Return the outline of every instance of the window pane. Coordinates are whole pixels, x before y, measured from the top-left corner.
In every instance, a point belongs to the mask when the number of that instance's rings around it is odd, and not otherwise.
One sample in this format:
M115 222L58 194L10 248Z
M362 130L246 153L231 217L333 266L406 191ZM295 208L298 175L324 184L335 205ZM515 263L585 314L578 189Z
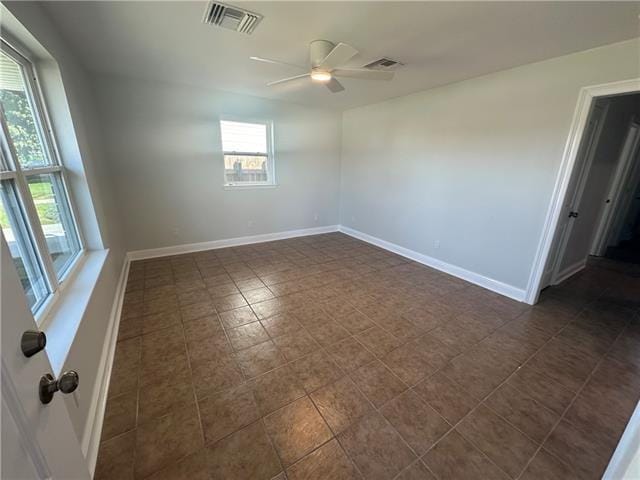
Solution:
M225 167L225 177L226 183L240 183L244 182L259 183L263 183L268 181L267 164L268 159L266 155L262 156L250 156L224 155Z
M58 279L62 276L80 250L80 245L59 172L54 174L31 175L27 177L29 187L45 237Z
M23 212L17 200L16 191L12 181L2 181L0 185L0 195L2 200L0 204L0 224L3 234L8 245L18 274L26 295L28 303L32 311L36 311L49 294L49 290L44 279L43 271L38 259L30 234L25 222Z
M259 124L228 121L221 121L222 146L225 153L237 152L248 153L258 153L267 154L267 124Z
M0 52L0 101L6 118L8 130L20 164L24 168L30 168L49 164L45 151L44 146L37 122L34 116L34 111L25 85L22 67L3 52Z

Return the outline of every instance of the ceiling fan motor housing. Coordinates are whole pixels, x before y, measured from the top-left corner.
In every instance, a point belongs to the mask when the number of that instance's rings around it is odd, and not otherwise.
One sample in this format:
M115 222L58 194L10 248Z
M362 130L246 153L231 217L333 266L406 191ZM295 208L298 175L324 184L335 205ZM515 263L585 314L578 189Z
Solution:
M335 46L333 43L325 40L316 40L310 43L310 63L312 68L318 67L321 63L333 49Z

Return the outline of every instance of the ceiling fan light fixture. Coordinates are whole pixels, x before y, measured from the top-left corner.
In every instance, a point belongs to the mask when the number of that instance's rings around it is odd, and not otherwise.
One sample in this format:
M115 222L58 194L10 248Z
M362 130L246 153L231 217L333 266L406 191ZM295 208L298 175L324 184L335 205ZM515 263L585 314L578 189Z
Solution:
M313 69L311 73L311 79L315 81L322 82L324 83L329 81L333 78L330 72L322 70L317 70Z

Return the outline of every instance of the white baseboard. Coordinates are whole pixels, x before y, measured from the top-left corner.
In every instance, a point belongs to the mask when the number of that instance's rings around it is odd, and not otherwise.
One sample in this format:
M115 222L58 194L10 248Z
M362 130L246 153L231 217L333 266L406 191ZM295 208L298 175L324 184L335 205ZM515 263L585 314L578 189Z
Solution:
M552 279L552 285L556 285L562 282L585 268L587 263L587 259L583 259L567 267L560 272L557 277Z
M415 261L459 278L497 293L521 302L525 302L526 291L516 287L448 263L442 261L370 235L344 226L340 226L339 231L379 247Z
M106 406L108 389L111 375L117 340L120 320L130 263L129 259L125 257L116 289L114 301L110 315L101 357L99 365L90 409L81 444L83 453L87 462L92 478L94 473L99 449Z
M244 245L298 237L334 232L339 230L339 225L328 225L330 226L317 227L273 233L225 239L196 243L150 249L132 251L128 252L127 257L131 261L190 253L207 250L238 246Z

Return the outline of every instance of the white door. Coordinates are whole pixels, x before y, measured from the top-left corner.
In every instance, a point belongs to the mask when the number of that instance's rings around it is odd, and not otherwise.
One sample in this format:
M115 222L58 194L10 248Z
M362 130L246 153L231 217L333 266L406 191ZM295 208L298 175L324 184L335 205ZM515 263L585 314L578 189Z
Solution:
M630 162L628 174L620 191L617 206L617 210L612 220L612 227L607 236L607 241L605 246L617 244L620 240L627 240L631 238L633 229L635 225L635 220L640 210L640 159L638 159L638 153L637 146L640 141L640 137L636 137L636 144ZM624 234L627 229L628 236Z
M564 272L561 271L562 260L575 222L579 215L577 208L581 200L596 149L604 124L609 103L597 102L594 106L589 116L587 125L584 131L583 142L574 167L574 173L568 186L562 213L557 228L554 243L543 279L542 288L560 281Z
M0 479L25 479L46 478L66 480L90 478L88 467L69 417L61 392L55 393L51 402L45 405L39 399L39 383L42 376L52 372L46 349L28 358L21 351L21 337L26 330L37 330L37 325L30 311L4 236L0 233L0 282L1 371L2 431Z
M619 237L628 211L632 204L633 195L640 176L640 167L636 159L640 145L640 124L632 122L629 127L617 165L616 169L596 233L591 251L592 255L601 256L605 254L608 246L615 244Z

